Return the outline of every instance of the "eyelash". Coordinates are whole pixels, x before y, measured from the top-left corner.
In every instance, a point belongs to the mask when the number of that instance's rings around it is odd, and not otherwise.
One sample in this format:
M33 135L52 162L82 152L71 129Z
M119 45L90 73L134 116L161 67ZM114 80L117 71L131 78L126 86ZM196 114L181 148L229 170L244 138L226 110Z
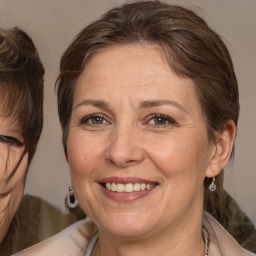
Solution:
M156 119L161 119L166 122L169 122L166 124L167 123L161 124L157 124L155 123L150 125L152 125L158 127L165 127L169 125L177 125L177 122L173 119L168 116L161 114L152 114L154 115L150 115L150 118L147 123L151 122L150 121L155 119L156 122Z
M22 146L22 143L18 140L15 138L8 136L0 135L0 142L1 142L12 145L14 144L18 146Z
M104 115L100 114L93 114L88 116L87 116L81 119L80 124L83 125L87 124L92 125L103 125L106 123L95 124L97 123L92 123L93 121L92 120L98 118L102 119L103 121L108 122L104 117ZM89 121L91 120L92 121L91 124Z
M80 124L83 125L87 124L92 125L104 125L108 123L109 123L105 118L103 114L94 114L87 116L81 119ZM161 114L151 114L146 122L148 125L150 121L155 119L155 121L160 119L165 122L165 123L163 124L159 124L153 123L155 124L149 124L157 127L164 127L170 125L177 125L177 122L173 119L168 116ZM104 123L93 123L93 119L96 120L94 119L98 118ZM90 121L92 122L89 122Z

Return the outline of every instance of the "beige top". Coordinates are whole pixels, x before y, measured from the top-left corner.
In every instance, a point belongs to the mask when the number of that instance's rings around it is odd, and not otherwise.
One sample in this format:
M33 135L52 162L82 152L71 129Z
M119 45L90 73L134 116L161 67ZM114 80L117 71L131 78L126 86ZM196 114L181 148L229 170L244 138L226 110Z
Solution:
M230 234L208 213L204 212L203 223L203 225L207 230L209 234L209 241L210 239L209 248L209 256L255 256L256 254L253 253L246 250L241 247L240 246Z
M72 225L61 232L50 238L15 255L20 256L26 255L27 256L31 255L42 256L48 255L55 256L79 256L83 255L85 248L89 241L91 237L96 231L96 227L88 218ZM207 230L209 234L210 239L209 252L209 256L256 256L256 254L252 253L241 248L238 244L227 232L212 216L207 213L204 213L203 224Z

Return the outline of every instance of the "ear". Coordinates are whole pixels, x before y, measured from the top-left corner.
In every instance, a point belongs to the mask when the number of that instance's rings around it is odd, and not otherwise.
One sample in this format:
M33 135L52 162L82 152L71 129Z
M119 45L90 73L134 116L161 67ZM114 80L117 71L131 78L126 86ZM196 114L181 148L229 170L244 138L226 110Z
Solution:
M235 138L236 134L236 126L233 120L227 120L222 131L217 134L216 135L216 141L213 143L211 155L207 170L206 171L205 176L209 178L214 177L212 176L217 176L221 171L227 164L229 160L232 151Z

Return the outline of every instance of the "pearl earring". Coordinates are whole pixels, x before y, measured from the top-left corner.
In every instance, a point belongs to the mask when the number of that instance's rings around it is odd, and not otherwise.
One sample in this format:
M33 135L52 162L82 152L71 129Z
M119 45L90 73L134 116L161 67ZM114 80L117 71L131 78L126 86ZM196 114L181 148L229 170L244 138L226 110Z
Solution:
M212 179L212 181L208 188L209 188L209 190L213 192L214 191L216 190L215 177L215 175Z

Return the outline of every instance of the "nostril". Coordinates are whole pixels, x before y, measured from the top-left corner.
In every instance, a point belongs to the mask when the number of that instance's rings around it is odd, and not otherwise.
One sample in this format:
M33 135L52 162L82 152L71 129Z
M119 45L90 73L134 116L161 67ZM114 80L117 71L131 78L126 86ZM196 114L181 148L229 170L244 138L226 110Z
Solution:
M117 166L123 168L133 165L137 164L139 162L136 160L130 160L114 159L107 159L107 161L109 164Z
M137 164L143 160L144 159L144 155L142 150L139 148L127 149L119 150L115 149L111 148L113 149L108 149L108 152L106 152L106 161L110 164L115 165L121 167L126 167L132 165Z
M110 164L116 165L115 164L115 163L112 159L108 158L105 160Z

